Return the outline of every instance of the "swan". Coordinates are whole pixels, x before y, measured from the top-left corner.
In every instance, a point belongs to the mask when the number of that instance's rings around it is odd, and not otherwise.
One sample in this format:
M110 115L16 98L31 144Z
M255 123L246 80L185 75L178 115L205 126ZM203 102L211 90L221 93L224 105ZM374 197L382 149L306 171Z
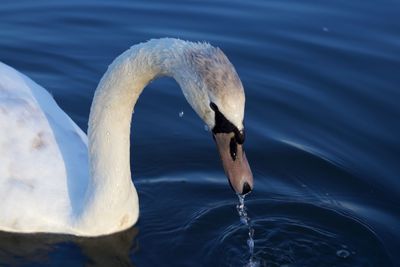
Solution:
M0 62L0 230L21 233L44 233L67 234L79 236L98 236L110 234L130 228L138 220L139 212L138 196L131 177L130 160L130 127L134 106L142 91L149 82L160 76L170 76L176 80L189 104L212 131L229 183L237 194L246 194L253 189L253 177L243 149L244 133L243 125L245 98L242 84L233 66L221 50L206 43L197 43L170 38L161 38L134 45L115 59L100 81L94 95L89 117L87 136L60 108L50 94L42 87L18 71Z

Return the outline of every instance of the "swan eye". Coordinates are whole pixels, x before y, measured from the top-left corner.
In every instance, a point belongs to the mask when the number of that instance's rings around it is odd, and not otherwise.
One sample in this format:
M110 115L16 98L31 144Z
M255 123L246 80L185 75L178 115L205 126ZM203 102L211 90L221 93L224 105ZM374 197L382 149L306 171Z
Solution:
M234 138L236 143L241 145L243 144L245 139L245 135L244 130L239 131L237 127L230 122L219 110L217 105L215 103L211 102L210 103L210 108L214 111L215 115L215 125L213 129L212 130L213 134L222 133L234 133Z
M215 112L219 111L217 105L215 103L211 102L210 101L210 105L211 109Z
M242 145L244 143L245 139L245 134L244 130L240 130L242 131L235 131L235 138L237 143Z
M235 138L232 137L230 141L230 154L234 162L236 160L237 154L237 144Z

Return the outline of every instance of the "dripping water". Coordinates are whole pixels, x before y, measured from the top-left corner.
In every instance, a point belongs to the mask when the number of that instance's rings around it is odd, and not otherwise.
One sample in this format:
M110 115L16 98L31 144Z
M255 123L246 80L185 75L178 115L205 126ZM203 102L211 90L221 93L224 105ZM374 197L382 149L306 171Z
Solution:
M258 267L259 265L258 260L257 262L254 258L254 229L252 226L250 218L247 213L247 210L244 203L246 195L242 195L238 194L239 202L240 203L236 206L239 216L240 216L240 220L243 224L247 226L248 232L248 236L247 243L249 251L250 257L248 263L243 267Z

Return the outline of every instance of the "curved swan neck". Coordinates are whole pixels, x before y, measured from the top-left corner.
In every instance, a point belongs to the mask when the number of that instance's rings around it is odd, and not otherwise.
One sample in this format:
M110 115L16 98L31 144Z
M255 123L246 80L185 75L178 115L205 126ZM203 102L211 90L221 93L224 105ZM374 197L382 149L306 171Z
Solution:
M136 191L131 180L130 159L130 127L133 110L139 96L146 85L155 77L164 75L173 76L185 91L184 87L188 87L187 81L193 78L184 79L186 74L182 66L185 62L185 51L187 51L187 42L174 39L160 39L137 45L128 50L114 60L101 80L96 90L90 112L88 134L90 177L88 191L86 195L86 203L85 212L82 216L82 223L89 227L92 221L102 217L96 221L96 227L103 228L97 231L114 231L113 227L118 226L122 228L131 226L137 220L138 212L138 203Z
M109 181L114 184L118 181L118 177L124 176L130 178L123 181L131 181L129 149L130 143L130 130L132 114L138 98L145 87L150 81L159 76L168 75L180 80L181 74L179 70L184 69L180 66L184 63L183 56L183 47L186 42L173 39L154 40L134 46L115 59L101 80L95 93L90 113L88 130L89 146L89 154L91 181L97 184ZM110 181L104 176L116 176Z

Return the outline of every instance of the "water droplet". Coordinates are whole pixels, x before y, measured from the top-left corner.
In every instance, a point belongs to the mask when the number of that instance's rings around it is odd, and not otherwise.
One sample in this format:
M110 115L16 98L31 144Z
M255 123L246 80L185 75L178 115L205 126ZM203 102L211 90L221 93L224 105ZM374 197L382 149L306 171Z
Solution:
M322 30L325 32L329 32L329 29L327 27L323 27Z
M179 117L182 118L184 115L184 111L180 111L179 113Z
M254 230L252 227L249 232L249 238L253 238L254 234Z
M209 132L209 127L206 125L204 125L204 130L208 132Z
M249 247L249 248L251 252L254 248L254 240L250 238L250 239L247 240L247 243Z
M245 199L245 195L239 195L238 193L239 202L236 206L238 214L239 214L241 223L242 223L247 226L248 232L248 236L247 243L249 251L250 256L249 261L245 266L246 267L254 267L259 266L259 262L258 261L254 261L254 238L253 240L254 233L254 229L251 224L250 218L248 216L246 208L244 201Z
M340 249L342 250L338 250L336 253L337 256L341 258L346 258L350 256L350 252L344 249Z

